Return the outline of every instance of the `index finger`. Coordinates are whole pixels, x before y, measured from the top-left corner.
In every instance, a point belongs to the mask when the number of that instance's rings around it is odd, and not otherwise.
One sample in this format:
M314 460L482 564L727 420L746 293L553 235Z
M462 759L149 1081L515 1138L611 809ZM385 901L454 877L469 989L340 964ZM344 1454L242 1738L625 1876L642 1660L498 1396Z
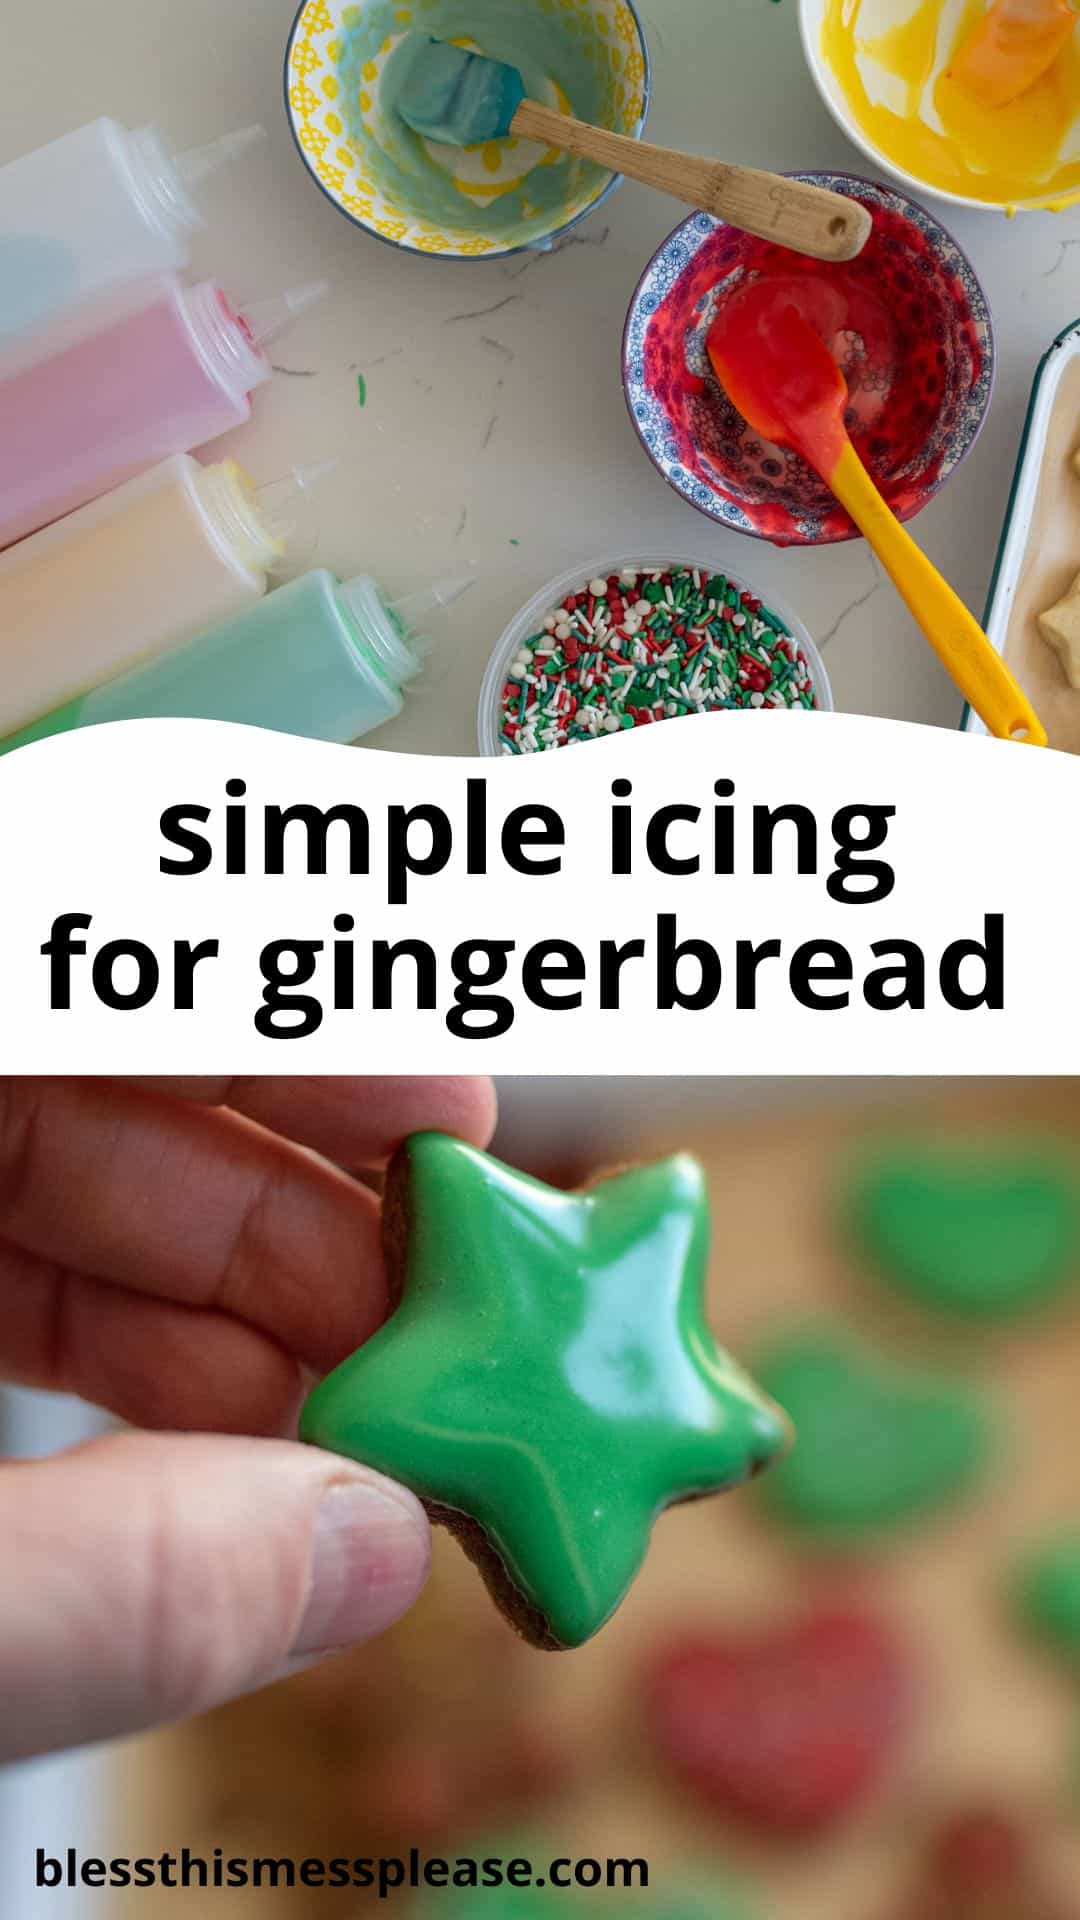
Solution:
M0 1237L44 1262L182 1307L227 1314L267 1333L302 1364L324 1373L372 1333L385 1317L387 1300L380 1241L380 1210L374 1194L328 1160L232 1108L196 1104L130 1081L0 1079ZM410 1124L412 1115L399 1106L394 1124L381 1120L363 1083L352 1082L348 1109L365 1108L365 1139L389 1145L397 1126ZM288 1103L289 1082L261 1083L269 1111Z
M486 1148L494 1131L496 1108L494 1088L488 1077L364 1077L358 1076L222 1077L135 1077L119 1084L134 1084L193 1104L230 1109L348 1168L382 1168L407 1136L420 1129L445 1132Z

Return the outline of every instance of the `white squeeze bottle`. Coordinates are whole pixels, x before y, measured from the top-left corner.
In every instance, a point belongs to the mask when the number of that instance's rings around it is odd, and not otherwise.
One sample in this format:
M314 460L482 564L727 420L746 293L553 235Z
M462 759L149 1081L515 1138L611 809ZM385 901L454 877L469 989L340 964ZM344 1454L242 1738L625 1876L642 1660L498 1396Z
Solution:
M0 554L0 736L27 725L62 703L253 605L266 592L268 577L285 559L304 494L327 469L309 469L257 490L233 460L203 467L189 455L178 455Z
M208 145L175 155L153 128L129 130L110 118L100 118L0 168L0 350L42 324L128 281L188 265L191 235L203 220L194 191L208 175L262 138L262 128L252 127L225 135Z

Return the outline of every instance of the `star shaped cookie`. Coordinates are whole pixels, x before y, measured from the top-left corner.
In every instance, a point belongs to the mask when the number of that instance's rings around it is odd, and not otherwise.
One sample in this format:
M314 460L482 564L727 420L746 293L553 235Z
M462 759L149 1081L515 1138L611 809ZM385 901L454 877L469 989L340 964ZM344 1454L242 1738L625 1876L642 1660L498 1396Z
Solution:
M618 1607L645 1557L654 1520L666 1507L736 1486L780 1454L790 1438L786 1419L715 1342L703 1317L708 1221L704 1174L689 1154L616 1174L581 1194L559 1192L444 1134L424 1133L407 1140L390 1169L384 1202L384 1238L394 1311L385 1326L316 1389L303 1410L300 1438L367 1464L413 1489L433 1517L457 1534L512 1623L534 1645L565 1650L588 1641Z

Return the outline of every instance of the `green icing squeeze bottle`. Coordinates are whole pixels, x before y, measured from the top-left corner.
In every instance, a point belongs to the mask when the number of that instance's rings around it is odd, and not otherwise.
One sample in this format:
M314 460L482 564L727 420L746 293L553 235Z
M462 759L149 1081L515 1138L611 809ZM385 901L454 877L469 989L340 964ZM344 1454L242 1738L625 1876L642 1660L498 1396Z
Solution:
M355 740L402 712L404 687L419 673L428 643L416 637L417 626L456 600L472 581L449 581L391 605L374 580L365 575L343 583L327 569L317 569L279 588L250 609L66 704L0 742L0 754L50 735L107 722L145 718L191 718L236 722L340 744Z

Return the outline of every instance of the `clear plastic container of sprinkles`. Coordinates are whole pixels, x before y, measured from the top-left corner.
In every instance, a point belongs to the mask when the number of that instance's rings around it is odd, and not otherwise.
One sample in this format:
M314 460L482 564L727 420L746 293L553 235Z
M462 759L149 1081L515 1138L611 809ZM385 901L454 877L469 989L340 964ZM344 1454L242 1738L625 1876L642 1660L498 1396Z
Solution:
M832 711L835 704L824 662L803 624L771 594L766 602L743 580L711 560L636 555L581 563L540 590L511 623L492 654L479 697L479 748L487 757L541 751L692 712L787 706ZM724 589L714 597L707 589L721 581Z

